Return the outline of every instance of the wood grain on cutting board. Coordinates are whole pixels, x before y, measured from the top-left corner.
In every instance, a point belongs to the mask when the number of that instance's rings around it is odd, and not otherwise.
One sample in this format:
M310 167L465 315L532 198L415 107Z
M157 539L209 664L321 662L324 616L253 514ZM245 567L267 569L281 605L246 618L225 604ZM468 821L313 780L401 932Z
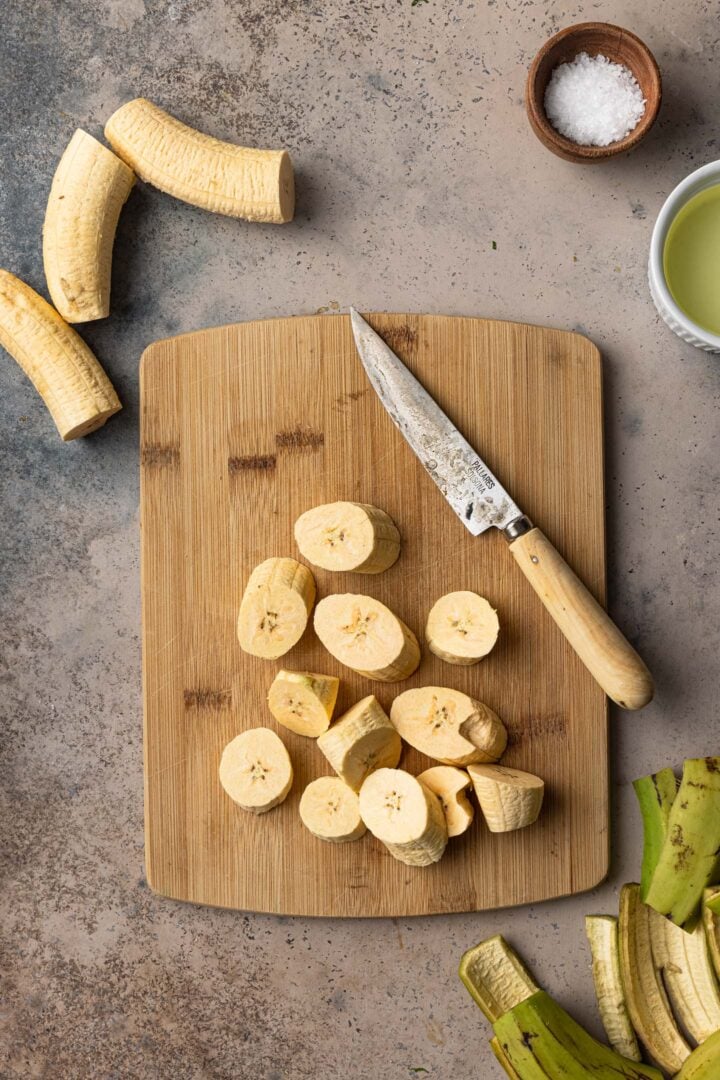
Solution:
M346 316L314 316L226 326L162 341L145 350L141 376L141 477L146 860L149 885L162 895L208 904L287 914L346 916L394 916L476 910L536 901L587 889L603 878L608 866L607 715L605 698L541 606L495 529L475 539L464 529L390 421L366 380ZM511 734L504 762L540 774L547 783L546 802L538 824L512 834L491 835L478 815L469 833L450 842L444 859L431 868L410 868L394 860L370 834L358 842L334 846L314 838L300 823L297 804L308 781L332 772L314 742L278 727L266 707L267 689L280 667L337 674L342 680L337 715L362 696L373 692L388 711L394 695L415 685L449 685L483 700L501 715ZM605 599L605 567L601 368L598 350L580 335L524 325L466 318L388 314L368 317L497 474L524 511L544 530L602 603ZM450 590L472 589L487 597L498 610L502 632L490 657L470 668L447 665L423 648L423 662L413 678L394 685L370 682L337 664L309 630L295 649L275 663L243 654L234 635L237 612L249 571L267 556L298 555L293 538L293 521L310 506L340 499L375 503L395 518L404 541L396 566L376 577L314 570L320 596L335 592L366 592L385 602L423 639L424 620L434 600ZM296 768L293 790L282 806L258 818L236 807L220 787L216 772L223 746L243 729L263 725L279 730ZM417 773L432 762L406 747L401 765Z

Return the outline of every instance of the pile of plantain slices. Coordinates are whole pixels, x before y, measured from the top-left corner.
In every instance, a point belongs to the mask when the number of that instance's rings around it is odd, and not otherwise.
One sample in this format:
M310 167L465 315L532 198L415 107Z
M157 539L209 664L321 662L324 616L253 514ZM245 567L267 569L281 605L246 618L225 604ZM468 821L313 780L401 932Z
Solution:
M507 746L507 728L490 707L455 689L439 686L416 687L396 696L388 714L373 693L363 697L332 722L341 682L336 675L283 669L276 674L268 693L268 709L278 724L297 735L311 737L336 775L319 777L307 786L298 805L302 823L319 839L335 843L358 840L368 829L395 859L412 866L429 866L443 857L449 838L463 835L473 822L474 810L467 793L473 787L489 831L506 832L531 825L540 813L545 785L537 776L497 764ZM274 557L256 566L248 579L238 615L237 632L241 648L252 656L277 661L302 639L312 615L315 634L331 657L365 678L382 684L409 678L418 668L422 654L416 635L394 612L374 597L362 594L331 594L318 601L314 576L307 566L290 557ZM337 502L314 507L299 516L294 531L300 553L313 565L329 571L378 575L395 564L401 551L400 531L387 513L372 504ZM277 806L289 792L293 777L286 747L275 733L264 727L244 731L225 748L219 775L226 792L240 807L260 813ZM471 592L455 592L439 598L428 614L424 636L432 652L450 664L466 666L480 661L494 647L500 629L496 613L487 600ZM415 775L399 767L404 742L439 763Z

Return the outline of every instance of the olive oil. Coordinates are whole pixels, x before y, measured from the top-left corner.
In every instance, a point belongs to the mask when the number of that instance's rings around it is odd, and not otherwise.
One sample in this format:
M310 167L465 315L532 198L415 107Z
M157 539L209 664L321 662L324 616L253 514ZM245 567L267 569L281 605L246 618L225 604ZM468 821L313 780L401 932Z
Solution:
M665 279L673 299L689 318L706 330L720 335L720 184L696 194L679 212L669 228L663 249L663 266Z

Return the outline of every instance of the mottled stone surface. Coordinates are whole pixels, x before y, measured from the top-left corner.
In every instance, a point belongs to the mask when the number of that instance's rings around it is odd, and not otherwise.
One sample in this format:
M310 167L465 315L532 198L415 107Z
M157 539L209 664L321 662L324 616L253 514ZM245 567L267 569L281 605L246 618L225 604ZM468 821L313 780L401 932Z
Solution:
M448 0L334 3L270 0L6 0L0 37L3 113L0 182L0 263L43 291L40 228L54 166L76 125L100 135L104 118L126 99L144 94L206 131L238 141L289 148L297 165L299 205L293 225L263 227L211 216L138 184L123 214L116 244L112 318L83 330L118 387L126 409L91 438L63 446L33 389L13 362L0 356L2 467L2 890L0 897L3 987L0 1068L2 1077L129 1078L482 1078L499 1075L487 1047L488 1029L454 974L462 950L501 929L519 946L545 985L597 1032L582 913L615 910L619 885L638 874L640 839L631 778L687 755L718 751L718 361L676 340L656 316L646 289L645 268L652 221L667 191L693 167L717 157L718 8L710 0L562 5L530 0ZM143 879L138 532L138 358L152 339L218 323L349 305L361 308L475 314L581 329L605 355L611 607L658 675L657 701L643 715L612 715L614 855L610 879L593 894L516 911L410 921L362 923L279 919L192 908L153 897ZM522 104L523 80L534 51L550 32L581 18L604 18L633 28L654 48L665 78L665 103L655 131L633 155L603 166L577 167L552 158L530 134Z

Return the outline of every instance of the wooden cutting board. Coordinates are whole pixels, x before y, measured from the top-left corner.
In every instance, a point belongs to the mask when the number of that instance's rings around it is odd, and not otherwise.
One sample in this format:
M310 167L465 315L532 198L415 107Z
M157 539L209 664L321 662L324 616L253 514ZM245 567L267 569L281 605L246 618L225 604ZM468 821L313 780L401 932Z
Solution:
M473 539L450 509L389 420L365 379L346 316L315 316L257 322L202 331L153 344L142 357L141 393L143 658L147 877L152 888L167 897L255 911L324 916L397 916L478 910L537 901L592 888L608 868L607 701L541 606L495 530ZM546 803L538 824L515 833L492 836L480 820L431 868L410 868L394 860L374 837L341 846L321 842L304 829L298 816L298 801L307 782L331 771L314 742L277 727L264 702L274 674L281 666L337 674L342 681L337 714L372 691L387 710L398 691L423 684L455 686L492 706L511 732L505 762L542 775L547 785ZM605 571L601 364L597 348L579 335L525 325L466 318L388 314L369 318L602 602L605 598ZM283 661L268 662L243 654L236 640L234 623L250 569L268 556L296 555L292 525L301 511L338 498L373 503L389 512L401 530L404 550L396 566L376 577L315 571L319 594L367 591L396 611L421 639L428 609L441 594L467 588L486 596L498 610L502 632L492 655L470 669L445 664L426 650L418 672L400 685L375 684L339 666L309 631ZM222 749L239 731L262 724L279 730L296 768L293 790L282 806L258 818L238 808L222 791L216 774ZM407 748L401 765L416 773L432 762Z

